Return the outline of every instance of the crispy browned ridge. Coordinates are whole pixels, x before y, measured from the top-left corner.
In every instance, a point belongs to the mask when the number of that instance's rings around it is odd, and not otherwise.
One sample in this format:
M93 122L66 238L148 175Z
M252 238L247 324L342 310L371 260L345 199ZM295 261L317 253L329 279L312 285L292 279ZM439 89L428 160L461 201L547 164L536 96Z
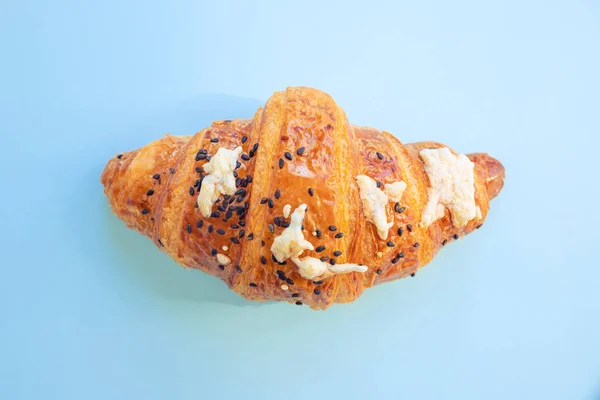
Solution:
M484 218L472 220L460 230L452 225L449 212L426 229L419 226L422 211L426 203L429 182L419 153L420 149L446 146L435 142L403 144L389 133L372 128L350 125L344 112L329 95L315 89L299 87L275 93L251 120L218 121L194 135L185 137L167 136L136 150L119 155L110 160L102 173L101 181L114 213L130 227L145 235L183 266L198 269L221 278L232 289L246 298L254 300L273 300L304 304L316 309L324 309L335 303L351 302L360 296L367 287L411 275L431 260L442 246L477 229L487 216L490 200L499 194L504 182L504 168L500 162L486 154L478 153L467 155L475 164L475 198ZM291 261L282 266L273 260L270 250L273 239L284 229L283 206L289 203L293 209L304 203L309 207L304 223L306 237L316 247L325 246L324 252L304 251L303 256L328 257L338 263L359 263L369 266L368 272L337 275L316 283L301 277ZM195 205L206 159L198 151L204 149L209 157L222 147L231 149L241 145L247 158L237 170L238 194L226 199L222 197L212 210L219 214L205 220ZM400 205L405 211L396 213L393 202L388 206L388 219L395 222L386 241L380 239L374 227L365 217L354 176L364 174L384 184L402 180L408 184ZM219 264L215 252L227 255L233 262L224 266ZM283 291L284 278L289 289ZM318 229L319 237L312 235Z

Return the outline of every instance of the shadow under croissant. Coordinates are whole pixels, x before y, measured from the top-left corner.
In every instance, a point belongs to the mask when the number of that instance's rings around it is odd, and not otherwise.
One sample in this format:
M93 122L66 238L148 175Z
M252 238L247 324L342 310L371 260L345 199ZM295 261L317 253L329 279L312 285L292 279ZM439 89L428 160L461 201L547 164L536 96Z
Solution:
M259 306L273 303L250 302L228 288L224 282L199 270L187 270L173 261L169 256L162 252L148 239L134 231L127 228L124 223L111 213L108 203L104 198L104 217L100 220L105 221L112 248L122 256L130 267L129 272L133 274L133 279L141 285L146 285L159 296L199 302L210 302L223 303L238 306ZM148 137L158 130L163 134L187 135L192 134L209 125L216 119L250 118L261 104L258 100L220 94L203 94L156 111L150 118L144 118L133 130L126 132L129 138L137 138L144 143L159 137Z
M156 295L174 299L179 299L198 302L214 302L240 306L255 306L269 303L259 303L249 302L234 292L228 289L224 282L199 270L186 269L174 262L169 256L162 252L148 239L134 231L127 228L124 223L113 215L108 204L105 204L105 218L101 219L106 222L107 232L112 242L112 248L123 260L128 273L133 275L132 279L135 284L145 285Z

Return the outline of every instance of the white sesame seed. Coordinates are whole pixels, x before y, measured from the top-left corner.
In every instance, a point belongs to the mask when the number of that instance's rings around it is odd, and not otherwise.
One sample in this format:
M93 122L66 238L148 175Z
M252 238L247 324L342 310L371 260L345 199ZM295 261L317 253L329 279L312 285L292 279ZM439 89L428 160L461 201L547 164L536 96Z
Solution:
M228 249L228 246L223 246L222 249L224 251L228 251L229 247Z
M291 210L291 206L290 204L286 204L283 208L283 214L284 218L288 218L290 214Z
M377 257L382 258L383 254L382 252L378 252L376 253Z
M283 284L279 287L281 287L281 289L285 291L289 289L289 286L287 284Z
M223 265L227 265L231 263L231 259L225 255L219 253L218 255L217 253L217 259L219 263Z

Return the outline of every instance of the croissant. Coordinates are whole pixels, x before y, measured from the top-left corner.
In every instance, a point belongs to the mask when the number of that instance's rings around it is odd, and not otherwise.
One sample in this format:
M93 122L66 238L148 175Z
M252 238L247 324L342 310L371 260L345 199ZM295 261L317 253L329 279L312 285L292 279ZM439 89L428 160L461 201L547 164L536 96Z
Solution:
M498 195L504 183L504 168L499 161L483 153L461 155L441 143L423 142L404 145L390 134L373 128L350 125L344 112L329 95L312 88L298 87L275 93L252 118L218 121L192 136L166 136L139 149L119 154L108 162L101 176L101 183L114 213L130 227L145 235L183 267L199 269L222 279L231 289L250 300L285 301L324 310L334 303L346 303L356 300L367 287L413 275L445 245L481 227L488 213L490 200Z

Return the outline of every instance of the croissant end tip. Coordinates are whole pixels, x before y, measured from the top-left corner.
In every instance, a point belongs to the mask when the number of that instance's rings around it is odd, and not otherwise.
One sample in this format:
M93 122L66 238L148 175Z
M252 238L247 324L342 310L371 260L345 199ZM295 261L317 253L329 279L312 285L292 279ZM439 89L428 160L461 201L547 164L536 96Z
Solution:
M483 153L475 153L469 155L469 158L476 164L481 166L487 174L486 185L490 200L496 197L500 192L504 185L505 173L505 169L501 162L487 154Z

